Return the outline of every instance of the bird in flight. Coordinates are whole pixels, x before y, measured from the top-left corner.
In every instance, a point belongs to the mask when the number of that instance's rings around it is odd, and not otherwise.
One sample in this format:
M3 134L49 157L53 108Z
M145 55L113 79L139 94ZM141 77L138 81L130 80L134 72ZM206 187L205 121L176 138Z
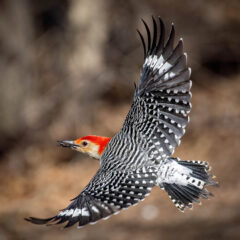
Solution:
M30 217L25 220L38 224L49 224L47 225L66 223L65 227L69 227L77 223L79 227L83 226L89 223L93 224L99 220L108 218L109 216L138 203L150 194L152 188L156 186L166 191L172 201L178 209L182 211L186 208L192 208L193 202L201 203L199 198L207 198L212 195L205 187L209 185L218 186L209 172L210 168L207 162L190 160L186 161L171 157L175 149L180 144L180 140L185 132L185 128L189 121L189 113L191 109L191 82L190 77L191 71L187 64L187 55L183 51L183 39L179 40L174 48L175 29L173 23L168 39L165 41L165 26L159 16L158 21L152 18L153 29L152 34L147 24L143 21L147 35L147 41L138 30L144 51L144 60L139 85L135 87L133 102L121 129L113 138L98 136L87 136L71 141L59 141L59 145L85 153L100 161L100 168L92 179L79 195L72 200L71 204L54 216L50 218L43 219Z

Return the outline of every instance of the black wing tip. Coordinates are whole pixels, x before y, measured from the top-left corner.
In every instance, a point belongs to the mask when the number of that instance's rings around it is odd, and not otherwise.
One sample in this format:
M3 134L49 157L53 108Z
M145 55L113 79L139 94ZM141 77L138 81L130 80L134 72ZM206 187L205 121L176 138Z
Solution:
M157 25L155 24L157 24L156 21L155 17L152 15L152 20L153 24Z
M169 38L173 35L174 38L175 36L175 26L173 22L171 25L170 37Z
M163 24L163 20L162 20L161 16L158 16L159 21L162 25Z
M55 217L48 218L44 219L32 217L24 218L24 220L29 222L33 224L39 225L43 225L50 226L57 224L61 224L67 221L69 222L64 226L63 225L63 229L69 228L70 227L76 223L78 221L72 221L68 219L67 219L63 221L55 222L57 220L55 215ZM82 226L85 225L84 223Z
M145 25L146 24L147 25L144 19L142 17L141 20L144 24Z
M141 20L143 23L145 27L147 32L150 32L149 28L145 20L141 18Z
M151 39L151 35L150 30L146 22L142 19L141 19L145 27L147 34L147 41L148 39L147 43L148 49L147 50L147 54L150 52L151 48L151 44L152 40Z
M24 218L24 220L30 222L34 224L42 225L47 224L55 219L55 215L54 217L44 219L32 217Z
M160 36L159 34L158 44L156 41L158 29L157 31L157 24L156 19L152 14L151 19L152 17L153 31L153 39L151 39L152 35L150 31L149 25L146 22L142 17L141 20L143 22L145 29L147 33L147 41L145 42L144 38L140 31L137 28L137 31L140 37L143 44L143 48L145 44L144 53L144 59L148 56L146 55L151 55L154 51L154 53L157 52L163 48L164 48L165 36L165 27L164 22L160 16L158 16L159 25L160 31L159 29ZM172 35L175 31L173 22L172 25L171 29Z
M137 33L138 33L142 43L144 52L144 60L146 57L146 47L143 35L141 33L138 29L136 29Z

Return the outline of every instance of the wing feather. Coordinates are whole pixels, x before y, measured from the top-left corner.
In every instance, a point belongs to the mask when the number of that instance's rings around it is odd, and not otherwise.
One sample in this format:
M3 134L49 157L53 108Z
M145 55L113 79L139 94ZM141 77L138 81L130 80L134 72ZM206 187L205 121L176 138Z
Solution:
M136 204L141 200L143 200L150 192L153 186L155 185L156 175L155 169L148 167L150 168L144 168L133 171L122 172L117 170L109 172L101 168L99 170L86 187L77 197L73 199L71 204L60 212L59 214L53 217L44 219L35 218L31 217L26 220L36 224L59 224L66 223L65 228L69 227L77 223L80 227L90 223L94 223L101 219L105 219L114 214L118 213L120 210Z
M135 90L134 101L125 121L123 128L129 128L133 127L136 131L140 132L141 136L155 145L155 159L159 153L161 159L171 156L175 149L180 143L180 138L184 135L186 126L189 121L188 115L191 109L191 91L190 93L191 84L190 77L191 71L187 64L187 56L183 49L183 41L181 38L174 48L175 29L173 23L168 38L165 45L165 25L159 16L159 27L154 18L152 18L153 30L152 37L147 23L143 20L147 35L147 49L144 47L144 53L145 59L140 78L140 84ZM139 32L141 38L144 46L145 42L141 33ZM158 41L156 39L159 34ZM147 128L143 126L145 124Z

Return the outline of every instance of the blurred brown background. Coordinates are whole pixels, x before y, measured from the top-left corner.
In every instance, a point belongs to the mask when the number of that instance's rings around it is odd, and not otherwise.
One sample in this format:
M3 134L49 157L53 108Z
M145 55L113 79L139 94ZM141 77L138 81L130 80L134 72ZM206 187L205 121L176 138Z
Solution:
M43 0L39 1L21 0L0 0L0 195L0 240L40 239L44 240L53 239L63 240L68 239L139 239L240 239L240 106L240 47L240 0L183 1L161 0L102 1L76 0ZM57 147L56 140L63 139L75 139L81 136L90 134L112 136L119 130L129 109L133 94L133 82L138 81L143 58L143 52L135 29L144 30L140 18L150 23L152 15L161 15L169 32L171 22L175 23L178 38L183 36L189 64L192 68L193 91L191 121L181 145L174 154L183 159L198 159L209 161L220 184L220 188L211 190L216 196L209 201L203 200L201 206L195 205L193 212L188 210L183 214L177 210L168 198L166 193L156 188L144 202L105 221L79 229L75 227L62 231L60 226L54 227L36 226L22 220L27 216L47 217L54 215L60 209L66 207L70 200L77 195L88 182L98 167L98 162L70 150Z

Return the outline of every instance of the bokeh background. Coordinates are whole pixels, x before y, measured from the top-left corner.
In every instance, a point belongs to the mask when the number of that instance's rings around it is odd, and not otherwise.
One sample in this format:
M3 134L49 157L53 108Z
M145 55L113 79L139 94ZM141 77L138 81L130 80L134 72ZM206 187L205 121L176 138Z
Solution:
M39 239L43 240L54 239L105 239L121 240L126 239L240 239L240 99L240 0L195 0L147 0L116 1L106 0L43 0L39 1L21 0L0 0L0 240ZM135 29L144 30L140 17L150 23L151 15L162 16L169 32L171 22L175 22L177 38L183 37L189 63L192 68L193 91L191 119L181 145L174 154L183 159L198 159L209 161L220 184L220 188L210 189L216 196L209 201L204 199L201 206L195 205L193 212L188 210L183 214L177 210L169 199L166 193L156 188L144 202L104 221L78 229L74 227L63 231L60 226L54 227L37 226L24 221L23 218L28 216L47 217L54 215L60 209L66 207L70 200L80 192L98 168L98 162L71 150L59 148L55 141L62 139L73 139L90 134L112 136L119 130L129 109L133 95L133 82L138 81L143 60L143 52Z

